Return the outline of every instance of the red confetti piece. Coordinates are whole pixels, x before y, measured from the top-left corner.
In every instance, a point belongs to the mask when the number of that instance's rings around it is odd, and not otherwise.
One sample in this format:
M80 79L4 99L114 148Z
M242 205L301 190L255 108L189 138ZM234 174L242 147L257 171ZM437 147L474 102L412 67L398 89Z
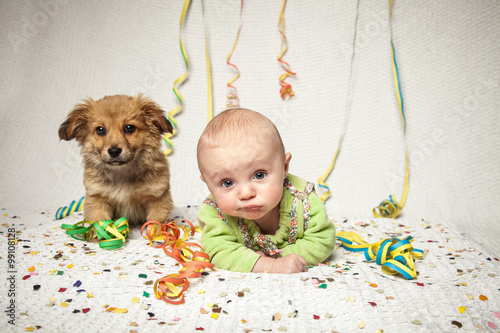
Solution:
M424 283L421 283L417 282L417 285L423 287L424 285Z
M26 279L30 278L30 275L27 275L23 277L22 280L26 280Z
M196 330L199 331L204 331L204 328L202 327L197 327Z
M84 308L86 309L82 309L83 314L84 313L88 313L90 310L90 308Z
M374 302L367 302L373 307L374 307L378 305Z
M58 292L65 292L67 289L68 288L59 288Z
M313 318L316 320L320 319L320 316L316 315L313 315Z

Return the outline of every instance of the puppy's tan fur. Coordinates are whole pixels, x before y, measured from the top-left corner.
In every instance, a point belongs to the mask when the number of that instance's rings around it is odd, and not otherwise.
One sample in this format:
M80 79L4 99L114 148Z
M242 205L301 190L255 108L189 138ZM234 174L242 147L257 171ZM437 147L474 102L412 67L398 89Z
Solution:
M173 208L169 181L170 175L167 161L161 149L161 138L164 133L173 131L172 124L165 118L164 113L156 103L141 95L136 96L117 95L105 97L96 101L90 98L75 106L59 129L59 137L63 140L76 139L80 144L84 167L84 184L86 191L84 206L84 219L92 221L115 219L125 216L131 224L141 224L150 220L156 220L163 223L168 219Z

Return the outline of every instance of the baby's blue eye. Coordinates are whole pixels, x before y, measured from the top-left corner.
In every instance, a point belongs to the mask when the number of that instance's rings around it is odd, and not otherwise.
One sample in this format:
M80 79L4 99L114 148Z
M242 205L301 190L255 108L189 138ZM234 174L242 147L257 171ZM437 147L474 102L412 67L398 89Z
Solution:
M231 187L234 183L234 182L230 180L226 180L221 183L222 186L227 188Z
M254 176L255 179L260 180L264 178L265 178L266 174L265 172L257 172Z

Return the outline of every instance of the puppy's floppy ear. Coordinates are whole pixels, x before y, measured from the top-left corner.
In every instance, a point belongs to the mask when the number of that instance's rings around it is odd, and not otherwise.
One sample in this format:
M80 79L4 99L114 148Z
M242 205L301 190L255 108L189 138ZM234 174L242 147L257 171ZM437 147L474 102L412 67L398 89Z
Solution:
M143 112L145 121L149 127L152 132L160 135L166 133L173 133L173 127L171 123L165 116L165 112L154 102L150 99L140 94L135 97L140 108Z
M83 101L83 103L76 105L67 117L67 118L60 126L59 131L59 135L60 139L68 141L74 139L82 143L88 133L87 122L89 109L91 104L93 103L93 99L88 99Z

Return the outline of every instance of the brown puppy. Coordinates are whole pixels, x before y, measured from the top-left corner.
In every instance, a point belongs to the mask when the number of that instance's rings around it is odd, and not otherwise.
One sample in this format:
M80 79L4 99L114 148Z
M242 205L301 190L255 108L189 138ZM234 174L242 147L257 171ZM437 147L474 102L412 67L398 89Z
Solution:
M141 224L153 219L163 223L168 219L173 208L173 204L170 191L168 163L161 149L162 134L173 131L172 124L165 118L164 113L156 103L141 95L135 96L117 95L107 96L97 101L90 98L75 106L59 129L59 136L63 141L75 139L79 142L84 165L84 184L86 191L84 206L84 218L91 221L106 220L126 217L130 224Z

